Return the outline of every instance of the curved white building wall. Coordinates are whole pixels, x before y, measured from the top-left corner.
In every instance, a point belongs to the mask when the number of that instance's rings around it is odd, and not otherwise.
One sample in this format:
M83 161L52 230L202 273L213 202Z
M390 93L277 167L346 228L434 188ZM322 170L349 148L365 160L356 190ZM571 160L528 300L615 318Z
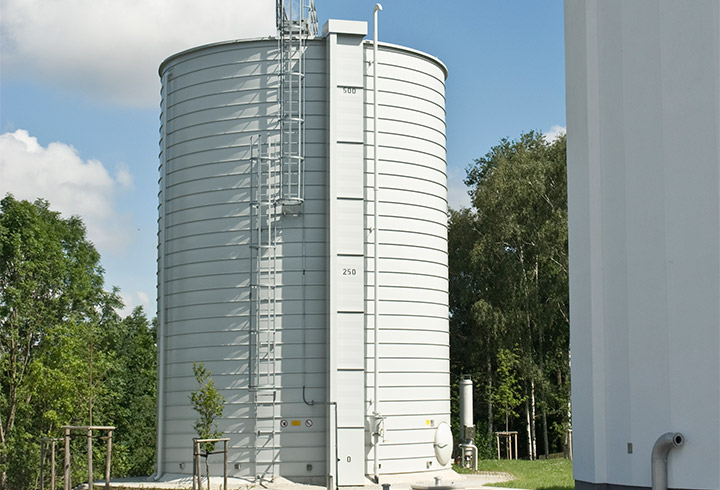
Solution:
M682 432L686 444L668 453L668 487L700 490L720 487L720 232L720 1L640 0L636 1L578 0L565 3L567 98L571 328L574 473L577 489L649 488L651 484L651 452L656 439L665 432Z
M341 23L324 38L309 39L306 53L305 198L301 212L279 208L271 224L276 235L274 287L258 287L257 270L257 202L262 191L258 191L257 157L270 156L278 136L278 42L274 39L226 42L200 47L171 56L159 68L163 83L160 183L158 277L159 412L158 455L160 473L191 473L194 412L188 396L197 386L192 369L193 362L203 361L227 403L218 428L230 439L229 468L230 476L318 478L334 475L341 484L362 483L357 479L374 471L375 448L372 410L377 409L384 421L377 448L379 474L439 469L433 446L436 425L449 421L449 374L444 89L445 67L433 57L405 48L381 44L379 71L379 222L375 228L373 181L372 46L363 43L365 23ZM374 232L379 232L378 400L374 406ZM332 85L333 77L349 63L355 91L348 110L337 110L344 85ZM274 292L274 329L257 320L258 294L265 309L270 289ZM339 262L348 259L354 265L354 277L334 279ZM338 175L354 176L344 188L333 183ZM354 49L352 57L336 56L347 45ZM336 445L344 466L333 467ZM339 382L345 379L359 380L357 384ZM273 332L272 338L256 331Z

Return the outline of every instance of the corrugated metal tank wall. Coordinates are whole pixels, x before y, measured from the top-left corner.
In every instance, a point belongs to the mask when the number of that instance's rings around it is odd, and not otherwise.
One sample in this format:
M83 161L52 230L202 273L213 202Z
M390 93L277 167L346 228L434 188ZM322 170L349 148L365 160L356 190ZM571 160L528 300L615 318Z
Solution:
M249 388L251 339L251 217L253 194L252 140L259 135L264 142L276 136L278 124L277 40L258 40L213 45L181 53L167 60L160 68L164 83L161 140L159 300L164 346L164 432L161 437L165 473L191 472L191 442L196 415L187 397L198 386L193 376L192 361L202 361L212 373L215 384L227 401L219 429L230 438L231 475L253 477L256 471L262 474L323 475L325 471L324 409L317 406L303 404L302 385L314 399L325 399L325 300L324 281L326 264L325 233L326 208L325 191L325 81L324 44L311 41L307 53L306 199L303 216L286 215L277 219L283 231L277 251L277 311L276 356L277 409L274 416L264 400L259 413L255 413L254 394ZM280 433L277 426L282 417L303 420L302 424ZM303 307L302 240L306 254L305 301ZM268 431L270 423L276 427L274 443L269 436L256 437L257 430ZM279 467L269 468L270 460L279 461ZM311 428L303 422L313 420Z
M385 440L379 449L380 474L438 470L433 444L435 429L441 422L450 423L447 237L447 199L445 101L445 68L437 59L407 48L380 43L378 57L378 136L379 204L378 211L379 247L379 411L384 418ZM371 67L366 71L366 85L367 197L368 227L373 227L373 76ZM370 286L367 290L367 351L368 373L367 399L372 399L374 366L373 263L373 242L367 242L367 267ZM372 43L366 43L366 58L372 60ZM372 461L367 462L368 473L372 473Z
M272 142L278 130L277 40L236 41L205 46L174 55L161 65L163 84L159 220L158 305L161 390L159 394L159 455L164 473L191 473L194 412L187 397L197 386L192 370L192 361L203 361L227 402L219 428L230 440L230 476L269 476L318 477L327 474L326 388L328 213L327 58L325 39L307 42L306 189L302 214L278 216L276 356L276 412L261 400L257 410L253 391L249 389L253 303L251 299L253 223L253 137ZM432 442L437 424L450 421L447 273L447 208L444 95L445 68L438 60L410 49L381 43L379 71L379 299L379 411L386 421L378 453L381 474L439 469ZM373 229L373 152L372 45L366 43L364 66L365 189L365 229ZM359 409L367 412L375 381L374 351L373 242L365 232L365 406ZM365 473L373 473L372 427L366 426Z

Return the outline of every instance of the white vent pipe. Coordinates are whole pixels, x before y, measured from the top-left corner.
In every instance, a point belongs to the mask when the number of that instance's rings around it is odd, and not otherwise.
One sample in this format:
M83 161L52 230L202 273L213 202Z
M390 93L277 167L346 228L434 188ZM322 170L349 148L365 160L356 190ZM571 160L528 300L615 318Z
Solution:
M466 378L461 380L460 381L459 389L460 409L460 418L461 436L460 438L462 442L466 442L465 431L465 427L474 427L473 416L473 384L471 379Z
M475 428L473 417L473 383L471 378L463 378L459 384L460 418L460 442L459 447L462 454L462 463L464 467L469 467L477 471L478 461L478 452L477 448L474 444Z
M667 458L668 454L671 449L681 447L684 443L684 436L680 433L669 432L660 436L655 443L652 450L651 462L652 480L652 490L667 490L668 486L667 469Z

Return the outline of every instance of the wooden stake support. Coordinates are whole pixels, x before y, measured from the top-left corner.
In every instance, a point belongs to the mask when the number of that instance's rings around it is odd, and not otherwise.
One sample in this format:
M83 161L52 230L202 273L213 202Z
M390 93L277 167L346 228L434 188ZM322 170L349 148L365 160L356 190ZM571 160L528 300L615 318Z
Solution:
M518 459L517 438L517 431L509 431L505 432L496 432L497 454L498 459L501 459L501 437L505 444L507 459ZM514 444L514 452L513 449L513 442Z
M113 426L63 426L64 432L65 452L64 475L64 490L72 490L70 470L70 440L72 431L81 431L85 433L87 438L88 456L88 486L89 490L93 490L93 450L92 439L96 436L93 436L93 431L107 431L105 438L107 442L105 477L105 490L109 490L111 461L112 441L112 432L117 428ZM103 438L101 435L96 437Z

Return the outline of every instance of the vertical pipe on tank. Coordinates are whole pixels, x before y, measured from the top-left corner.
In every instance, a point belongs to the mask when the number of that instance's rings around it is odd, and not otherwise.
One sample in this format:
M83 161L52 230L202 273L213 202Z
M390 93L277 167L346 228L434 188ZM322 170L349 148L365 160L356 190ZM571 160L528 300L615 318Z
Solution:
M374 321L374 381L373 385L374 425L374 453L373 471L376 483L379 483L379 463L378 450L380 439L379 425L382 419L380 415L378 400L379 387L379 356L378 352L379 338L379 298L378 294L379 290L378 279L379 279L378 262L379 239L378 212L379 203L378 194L379 189L378 180L378 92L378 12L382 10L382 5L378 3L374 6L373 17L373 124L374 192L373 190L374 204L374 251L373 255L374 273L373 297Z

